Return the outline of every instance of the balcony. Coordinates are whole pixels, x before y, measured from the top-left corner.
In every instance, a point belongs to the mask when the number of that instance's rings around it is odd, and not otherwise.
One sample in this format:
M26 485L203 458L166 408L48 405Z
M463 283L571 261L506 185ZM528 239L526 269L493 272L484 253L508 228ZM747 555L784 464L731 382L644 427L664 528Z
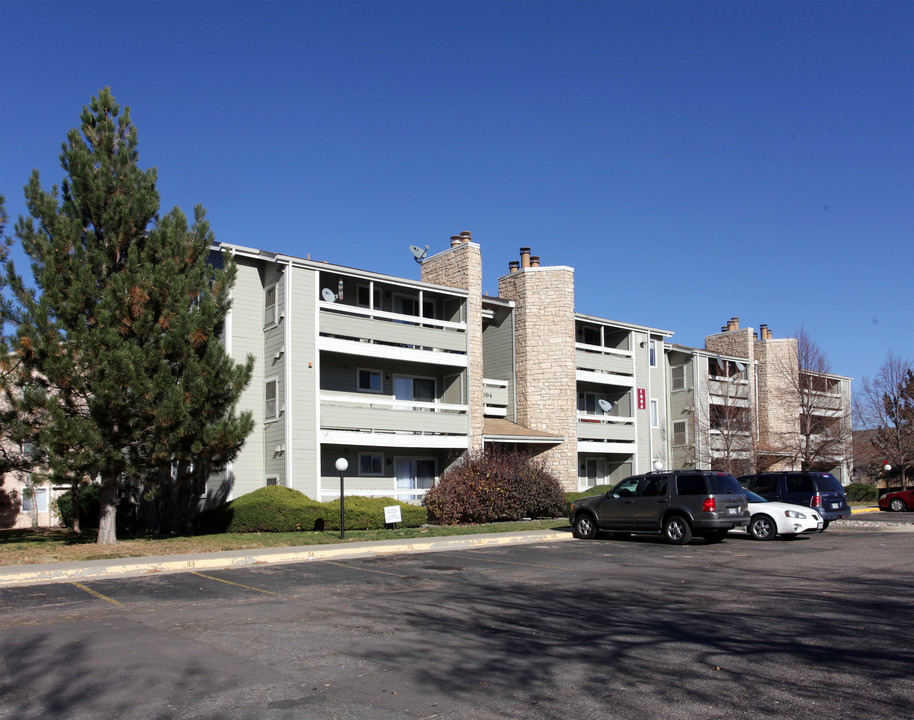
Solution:
M460 367L467 367L467 342L466 323L440 320L321 301L319 324L319 349L348 354L399 359Z
M508 395L508 381L489 379L483 379L484 407L484 415L488 417L501 417L503 418L507 416Z
M635 441L635 426L633 417L620 417L605 415L594 415L579 412L577 416L578 421L577 430L577 438L584 439L630 441Z
M322 392L320 396L320 426L323 431L340 431L373 434L392 434L421 436L452 435L465 436L469 433L467 406L432 402L406 401L384 397L367 396L363 394L338 394ZM403 444L392 440L391 444Z

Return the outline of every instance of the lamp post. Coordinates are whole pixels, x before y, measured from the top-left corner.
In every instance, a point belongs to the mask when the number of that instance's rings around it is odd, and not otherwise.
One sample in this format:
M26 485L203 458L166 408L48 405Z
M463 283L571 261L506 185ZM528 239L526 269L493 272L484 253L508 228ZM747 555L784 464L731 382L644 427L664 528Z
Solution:
M884 466L886 492L889 488L889 474L892 470L892 466L888 463L885 463Z
M341 540L345 539L344 501L344 473L348 468L348 461L342 457L336 460L335 467L340 474L340 514Z

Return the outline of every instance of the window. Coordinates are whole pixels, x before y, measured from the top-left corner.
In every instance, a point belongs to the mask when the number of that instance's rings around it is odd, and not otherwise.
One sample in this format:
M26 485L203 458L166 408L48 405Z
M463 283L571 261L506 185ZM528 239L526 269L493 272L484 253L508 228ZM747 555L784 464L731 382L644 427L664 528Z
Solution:
M645 497L662 497L667 495L668 483L668 478L665 474L658 476L651 476L645 477L640 496Z
M396 488L401 489L427 489L434 486L436 471L436 461L432 459L410 458L396 458Z
M687 423L684 421L674 421L672 425L673 445L685 445L687 442Z
M683 365L671 367L671 388L673 391L685 389L685 366Z
M364 452L359 454L359 467L358 474L361 476L379 476L383 475L383 454L377 453Z
M48 512L48 488L44 487L33 487L23 489L22 498L21 511L24 513L41 512L39 513Z
M394 381L394 395L397 400L414 401L431 403L436 401L436 391L435 380L432 378L424 378L404 376L395 376ZM403 406L399 406L399 409L414 409L411 407Z
M264 326L270 326L276 324L276 285L273 285L265 289Z
M278 381L276 378L265 381L265 420L274 419L278 417L277 406Z
M358 369L357 376L358 390L362 392L367 392L382 393L382 378L380 370L364 369Z
M606 401L605 395L596 393L584 392L578 393L578 411L591 415L602 415L607 414L601 406L600 401Z
M659 428L659 404L657 399L650 399L650 420L652 428Z
M265 482L266 486L279 486L279 475L271 475L266 477Z
M651 367L657 367L657 341L652 338L649 342L649 358Z
M357 306L380 310L381 308L381 293L380 288L375 287L372 293L372 286L366 285L360 285L357 290Z

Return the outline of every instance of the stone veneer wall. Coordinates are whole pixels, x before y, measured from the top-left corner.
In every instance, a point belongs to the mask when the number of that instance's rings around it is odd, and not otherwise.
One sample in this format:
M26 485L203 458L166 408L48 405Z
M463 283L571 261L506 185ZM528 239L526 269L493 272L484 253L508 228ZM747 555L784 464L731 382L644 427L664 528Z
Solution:
M518 422L530 428L563 437L565 441L541 454L548 470L555 474L565 489L574 490L577 486L577 429L575 351L574 272L570 267L532 267L515 271L499 279L499 296L515 302L516 401Z
M468 290L467 311L468 359L468 403L470 424L469 451L481 450L483 446L484 402L482 319L482 264L480 246L467 239L439 254L426 258L421 265L421 281Z
M758 400L760 436L763 445L774 451L784 449L788 454L798 446L800 405L797 389L798 375L797 342L794 338L760 340L754 344L758 362ZM773 470L794 470L792 459L785 457L785 461L767 468Z

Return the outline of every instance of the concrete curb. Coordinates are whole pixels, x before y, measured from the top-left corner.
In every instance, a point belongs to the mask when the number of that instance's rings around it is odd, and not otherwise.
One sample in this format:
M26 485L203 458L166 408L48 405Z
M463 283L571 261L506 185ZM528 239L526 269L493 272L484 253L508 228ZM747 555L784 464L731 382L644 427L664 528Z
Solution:
M336 544L332 545L272 548L152 557L122 558L86 561L77 563L54 563L35 565L0 566L0 588L43 583L69 582L187 571L218 570L254 565L345 559L415 552L428 552L518 544L573 540L570 526L568 531L534 531L438 537L434 538Z

